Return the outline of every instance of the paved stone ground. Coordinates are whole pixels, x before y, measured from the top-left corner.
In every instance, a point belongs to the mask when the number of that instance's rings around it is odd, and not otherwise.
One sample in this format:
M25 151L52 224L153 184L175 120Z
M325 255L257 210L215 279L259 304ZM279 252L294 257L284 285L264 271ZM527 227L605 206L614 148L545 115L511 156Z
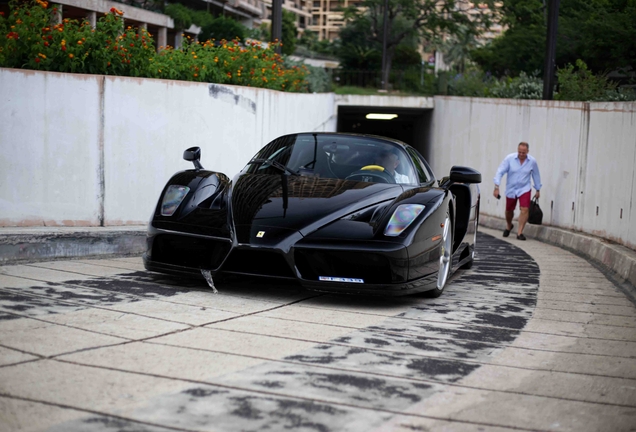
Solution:
M544 243L501 239L499 231L481 230L474 269L457 273L442 297L432 300L416 296L394 299L335 296L311 293L294 285L243 279L220 285L216 296L200 281L185 281L145 272L139 258L62 261L0 267L0 430L105 431L442 431L559 430L582 431L636 431L636 307L600 272L581 258Z

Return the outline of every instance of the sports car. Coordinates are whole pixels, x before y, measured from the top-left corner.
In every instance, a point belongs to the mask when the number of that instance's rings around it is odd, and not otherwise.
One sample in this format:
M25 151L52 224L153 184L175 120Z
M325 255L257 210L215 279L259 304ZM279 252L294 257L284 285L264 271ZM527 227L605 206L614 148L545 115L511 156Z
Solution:
M275 139L260 150L231 181L225 174L204 169L200 162L201 150L197 146L185 150L183 158L193 163L194 168L176 173L163 189L149 226L144 262L146 269L157 272L204 276L208 281L229 274L292 279L311 290L352 294L401 295L424 292L433 297L441 295L453 271L460 267L469 268L473 262L479 211L481 174L472 168L453 166L448 177L437 180L427 162L413 147L393 139L367 135L310 132L286 135Z

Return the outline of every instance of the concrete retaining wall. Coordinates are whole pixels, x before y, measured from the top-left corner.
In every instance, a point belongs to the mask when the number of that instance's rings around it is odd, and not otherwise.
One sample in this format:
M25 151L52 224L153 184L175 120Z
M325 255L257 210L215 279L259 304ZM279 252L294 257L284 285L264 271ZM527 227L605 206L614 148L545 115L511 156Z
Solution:
M105 226L146 224L165 181L175 172L191 166L181 158L185 147L201 146L203 166L233 176L260 147L279 135L301 131L335 131L337 104L378 105L377 97L337 97L332 94L291 94L259 89L162 80L66 74L0 69L0 226ZM583 103L435 97L432 125L419 148L427 148L426 156L438 176L446 175L452 165L469 165L483 172L482 213L502 217L504 202L492 198L492 179L500 161L522 141L530 142L530 153L538 159L544 183L541 200L545 224L602 236L636 249L636 209L632 209L636 193L636 103ZM431 98L390 98L381 99L402 106L430 108Z
M492 195L494 173L505 155L515 152L519 142L524 141L530 143L530 153L538 160L543 184L540 203L544 213L544 224L588 233L619 242L636 250L636 179L634 167L636 162L636 103L602 103L556 102L448 97L436 97L427 158L438 176L445 175L452 165L468 165L480 170L483 176L481 212L487 215L503 217L505 201L495 199Z
M202 147L202 163L205 168L220 171L232 176L242 169L248 158L269 141L283 134L304 131L334 131L336 126L334 94L290 94L260 89L177 81L67 74L0 69L0 226L85 226L146 224L164 184L171 175L192 165L182 159L183 150L194 145Z

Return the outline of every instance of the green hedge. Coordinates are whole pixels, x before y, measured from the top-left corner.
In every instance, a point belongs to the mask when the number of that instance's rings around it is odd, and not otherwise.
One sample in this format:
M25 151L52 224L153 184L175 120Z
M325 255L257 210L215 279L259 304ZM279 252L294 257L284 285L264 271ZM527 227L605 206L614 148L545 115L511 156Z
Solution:
M216 42L212 40L202 43L186 38L181 48L166 47L157 54L153 38L147 31L130 27L124 28L123 13L114 7L98 20L94 30L87 21L64 19L62 23L52 24L57 11L56 7L50 7L46 1L38 0L20 3L14 0L10 2L10 13L6 16L0 15L0 67L17 68L51 71L185 80L257 87L283 91L308 92L307 76L310 72L303 66L286 67L281 56L275 53L275 45L271 44L266 49L255 43L244 45L237 40Z

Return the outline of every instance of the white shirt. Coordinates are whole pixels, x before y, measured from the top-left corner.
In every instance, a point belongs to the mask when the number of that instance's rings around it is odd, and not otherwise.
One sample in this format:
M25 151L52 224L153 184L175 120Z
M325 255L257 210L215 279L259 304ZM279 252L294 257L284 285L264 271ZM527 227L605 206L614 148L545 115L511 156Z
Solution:
M394 173L394 178L396 182L396 183L403 184L407 184L411 183L409 177L406 175L401 174L396 171Z
M499 186L503 175L507 174L506 197L513 198L519 197L532 189L531 180L534 184L534 188L538 191L542 186L538 165L536 161L532 156L528 155L525 162L521 165L517 152L508 155L500 165L494 178L495 185Z

